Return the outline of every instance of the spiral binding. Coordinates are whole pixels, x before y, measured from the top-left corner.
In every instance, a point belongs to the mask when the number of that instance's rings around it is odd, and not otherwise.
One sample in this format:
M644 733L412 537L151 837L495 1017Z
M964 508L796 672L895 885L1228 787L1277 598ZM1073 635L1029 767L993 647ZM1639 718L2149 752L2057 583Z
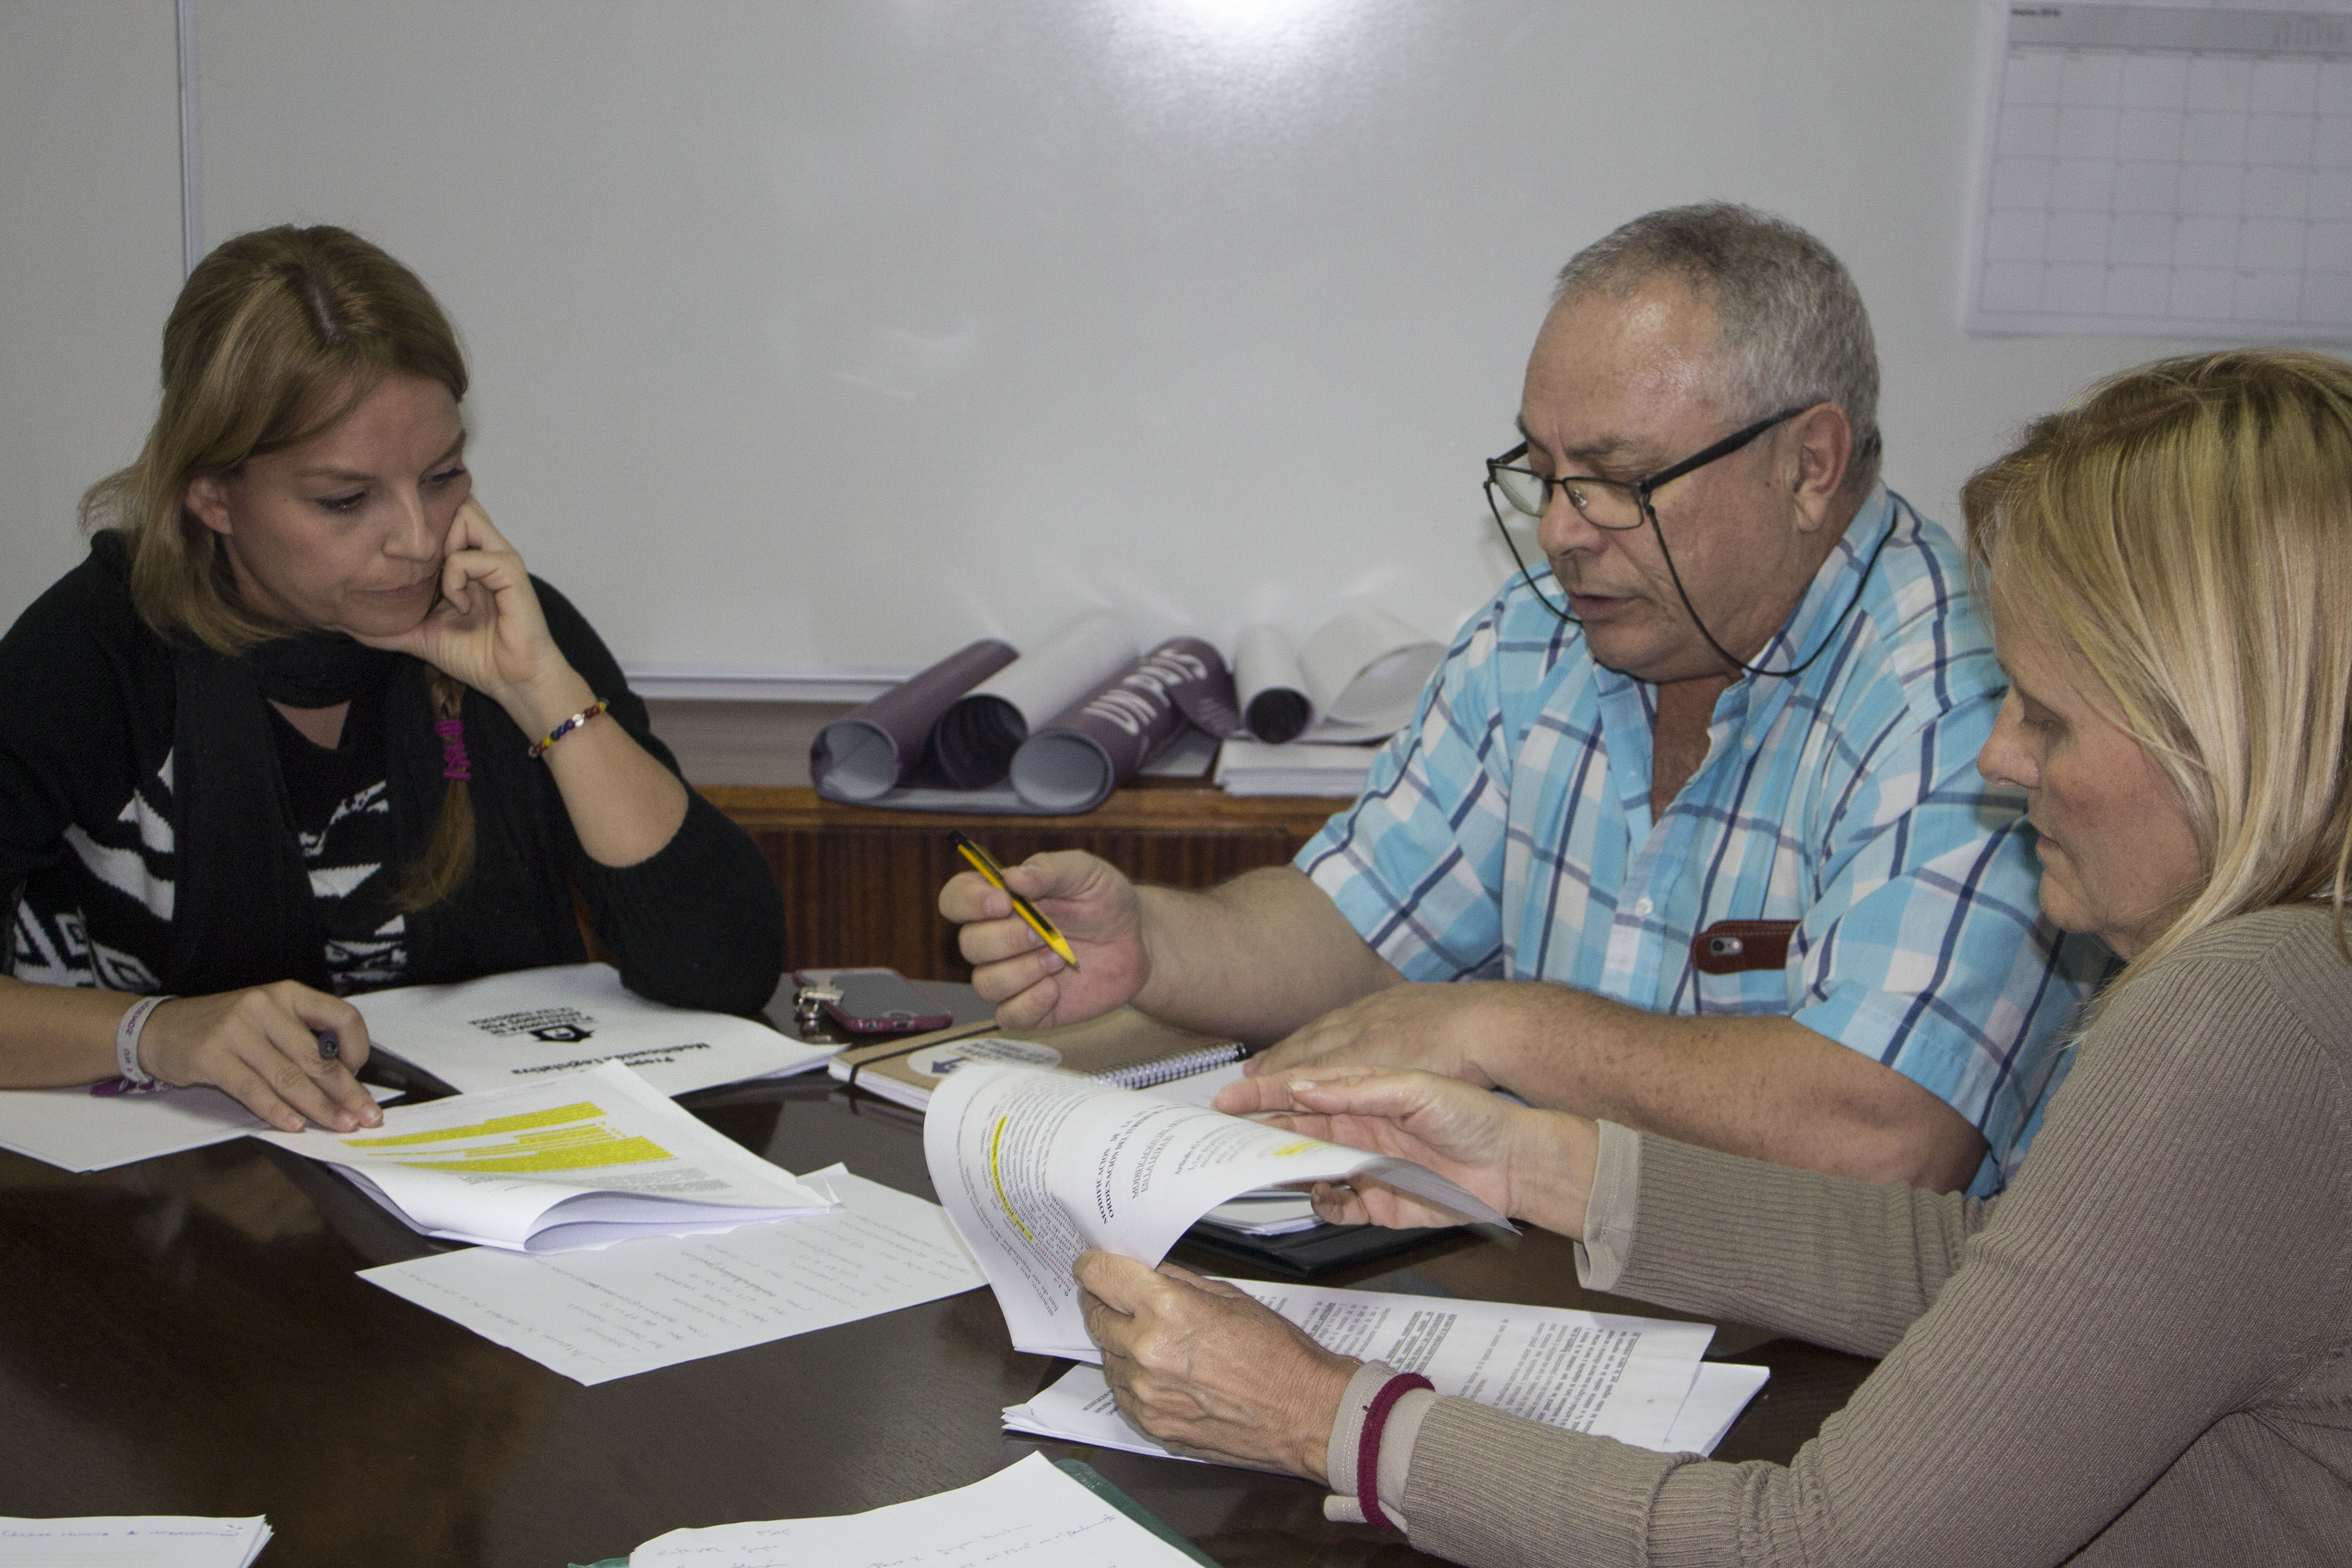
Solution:
M1145 1089L1239 1061L1246 1053L1243 1046L1230 1042L1203 1047L1150 1062L1091 1075L1092 1079L1129 1089Z

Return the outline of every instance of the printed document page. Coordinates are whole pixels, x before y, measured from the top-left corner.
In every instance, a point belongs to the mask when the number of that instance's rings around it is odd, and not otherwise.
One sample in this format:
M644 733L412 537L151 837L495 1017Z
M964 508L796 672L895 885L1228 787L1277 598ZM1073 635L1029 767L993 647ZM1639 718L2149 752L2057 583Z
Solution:
M638 1547L628 1558L632 1568L894 1568L914 1563L936 1568L1194 1568L1196 1560L1155 1535L1042 1457L1035 1452L984 1480L961 1489L852 1515L672 1531Z
M182 1516L135 1516L36 1519L0 1518L0 1568L247 1568L273 1534L264 1518L224 1519Z
M1438 1394L1465 1397L1510 1414L1572 1430L1600 1433L1639 1447L1662 1448L1691 1388L1714 1331L1711 1325L1491 1302L1236 1279L1234 1284L1335 1352L1428 1376ZM1099 1370L1082 1365L1031 1401L1004 1412L1008 1427L1139 1452L1168 1452L1121 1417Z
M1156 1266L1183 1232L1208 1210L1241 1194L1271 1185L1365 1177L1387 1183L1474 1222L1506 1223L1501 1215L1465 1189L1421 1166L1296 1134L1270 1125L1072 1076L1013 1066L975 1064L954 1072L934 1092L925 1124L926 1162L948 1212L989 1278L1018 1350L1099 1363L1085 1330L1071 1268L1082 1251L1099 1248Z
M1663 1452L1711 1455L1741 1413L1769 1379L1769 1368L1759 1365L1709 1362L1701 1364L1690 1392L1660 1448Z
M635 1237L722 1229L748 1222L823 1212L831 1201L697 1120L622 1065L609 1062L586 1071L489 1093L467 1094L386 1111L382 1127L357 1133L260 1131L253 1135L299 1154L337 1165L396 1214L425 1234L495 1247L541 1252L602 1246Z
M790 1075L823 1064L839 1047L806 1045L745 1018L667 1006L628 993L609 964L587 963L514 972L456 984L396 988L355 997L373 1046L465 1092L499 1089L617 1059L667 1096L746 1079Z
M838 1198L840 1212L772 1224L746 1226L718 1236L644 1240L607 1249L545 1257L478 1248L363 1270L362 1278L583 1384L593 1384L890 1311L977 1288L986 1282L937 1205L848 1173L838 1165L800 1180Z
M72 1173L95 1172L216 1143L268 1129L268 1124L222 1090L202 1086L132 1094L94 1095L87 1085L64 1088L0 1091L0 1146ZM380 1101L402 1092L376 1086L364 1086Z

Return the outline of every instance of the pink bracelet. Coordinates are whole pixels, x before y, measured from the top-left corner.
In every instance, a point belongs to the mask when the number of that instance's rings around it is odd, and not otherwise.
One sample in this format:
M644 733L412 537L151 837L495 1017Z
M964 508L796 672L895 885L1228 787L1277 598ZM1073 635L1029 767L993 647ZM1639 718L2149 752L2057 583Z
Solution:
M1359 1437L1356 1473L1358 1499L1365 1521L1376 1528L1391 1531L1396 1528L1381 1509L1378 1493L1378 1468L1381 1443L1388 1415L1402 1395L1416 1389L1433 1390L1433 1384L1423 1374L1409 1373L1393 1375L1370 1400Z

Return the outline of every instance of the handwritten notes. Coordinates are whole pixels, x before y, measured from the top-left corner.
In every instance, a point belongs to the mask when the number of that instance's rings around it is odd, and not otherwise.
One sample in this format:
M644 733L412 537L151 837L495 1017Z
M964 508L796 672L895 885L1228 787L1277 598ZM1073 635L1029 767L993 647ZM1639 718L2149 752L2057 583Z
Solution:
M266 1518L224 1519L179 1516L34 1519L0 1518L0 1568L247 1568L271 1537Z

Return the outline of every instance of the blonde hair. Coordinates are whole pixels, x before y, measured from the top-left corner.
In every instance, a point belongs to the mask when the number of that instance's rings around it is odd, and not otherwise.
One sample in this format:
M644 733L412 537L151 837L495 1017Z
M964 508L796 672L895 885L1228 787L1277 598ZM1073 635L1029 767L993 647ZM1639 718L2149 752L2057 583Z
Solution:
M2332 896L2338 942L2347 955L2344 886L2352 862L2352 365L2323 354L2287 349L2245 349L2157 362L2100 383L2069 409L2034 422L2019 448L1972 476L1962 491L1973 573L1998 621L2023 610L2105 683L2114 721L2138 743L2183 802L2207 873L2165 929L2126 968L2116 984L2134 979L2200 931L2232 915Z
M85 529L115 529L127 545L132 605L159 636L185 635L226 657L297 630L258 616L239 602L230 565L215 536L184 504L193 479L230 474L251 457L299 446L333 426L387 376L410 374L437 382L461 401L469 383L462 350L446 314L415 275L379 247L340 227L287 226L239 235L213 250L187 278L164 327L160 411L137 460L88 490L79 509ZM438 903L467 880L474 854L473 813L464 784L450 782L426 855L408 872L398 903L410 910ZM463 686L436 671L431 698L436 717L454 717L462 700Z

